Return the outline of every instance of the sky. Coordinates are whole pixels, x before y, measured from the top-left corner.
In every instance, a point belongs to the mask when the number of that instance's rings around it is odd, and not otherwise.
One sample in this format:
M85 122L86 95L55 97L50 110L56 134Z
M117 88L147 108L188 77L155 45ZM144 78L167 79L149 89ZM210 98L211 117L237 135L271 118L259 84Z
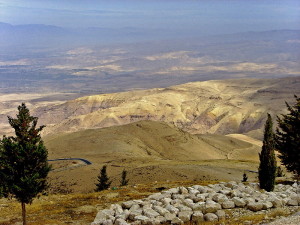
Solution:
M6 0L0 0L0 22L10 23L14 25L25 24L43 24L75 28L94 27L117 28L124 28L129 27L151 29L195 30L203 30L204 33L211 34L230 33L250 31L257 31L281 29L300 29L300 0L196 0L104 0Z

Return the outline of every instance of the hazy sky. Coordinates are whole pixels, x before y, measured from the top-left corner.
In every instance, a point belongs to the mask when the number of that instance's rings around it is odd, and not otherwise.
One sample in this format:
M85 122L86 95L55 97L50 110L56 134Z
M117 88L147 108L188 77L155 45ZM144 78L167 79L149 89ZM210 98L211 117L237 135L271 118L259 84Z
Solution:
M133 0L28 0L0 0L0 22L4 22L14 24L45 24L66 27L97 27L118 28L127 27L150 28L191 29L203 30L203 32L208 34L221 33L228 33L246 31L256 31L278 29L300 29L300 0L207 0Z

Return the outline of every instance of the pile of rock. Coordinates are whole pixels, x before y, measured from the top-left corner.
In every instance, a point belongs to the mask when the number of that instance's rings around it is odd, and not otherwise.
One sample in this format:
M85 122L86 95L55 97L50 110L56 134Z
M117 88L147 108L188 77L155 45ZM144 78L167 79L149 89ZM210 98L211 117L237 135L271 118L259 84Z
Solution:
M217 184L205 186L196 185L191 187L180 187L174 188L158 193L152 194L147 198L140 200L135 200L124 202L121 204L115 204L111 205L110 209L106 209L99 211L92 225L108 225L147 224L151 225L164 223L177 224L182 224L186 222L216 221L225 219L225 209L246 208L255 212L272 208L284 207L284 205L291 206L300 206L300 185L295 184L291 185L276 185L274 192L266 192L260 189L258 183L251 183L247 185L241 183L231 182L227 183L223 182Z

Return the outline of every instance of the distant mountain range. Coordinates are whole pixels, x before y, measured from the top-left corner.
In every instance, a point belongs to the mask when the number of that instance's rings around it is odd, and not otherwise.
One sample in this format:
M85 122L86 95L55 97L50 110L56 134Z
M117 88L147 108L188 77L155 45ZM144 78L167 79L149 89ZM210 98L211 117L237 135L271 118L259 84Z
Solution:
M72 46L80 44L88 45L100 44L122 43L152 40L158 40L172 38L182 38L190 35L183 32L179 32L163 29L152 29L128 27L120 28L121 29L94 27L73 29L69 28L64 28L50 25L38 24L14 25L6 23L0 23L0 46L26 45L37 46L42 46L46 44L49 46L55 45Z
M0 46L28 45L31 46L42 46L46 44L49 46L69 46L81 44L86 44L84 45L93 44L129 43L153 40L160 40L184 38L202 37L203 40L208 39L211 41L220 41L220 36L222 36L223 42L232 41L233 38L245 41L246 40L255 40L267 38L267 39L272 38L283 39L287 35L296 39L300 36L300 30L278 30L262 32L250 32L234 34L220 35L204 37L204 34L196 30L192 32L185 30L180 31L168 29L156 29L144 28L126 27L117 29L115 28L94 27L74 29L42 24L35 24L13 25L0 22Z

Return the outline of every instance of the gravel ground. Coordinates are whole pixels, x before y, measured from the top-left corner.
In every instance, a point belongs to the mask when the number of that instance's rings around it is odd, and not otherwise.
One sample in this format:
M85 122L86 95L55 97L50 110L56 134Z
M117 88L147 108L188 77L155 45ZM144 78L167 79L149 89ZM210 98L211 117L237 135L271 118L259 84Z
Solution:
M284 217L267 224L263 224L266 225L299 225L300 223L300 211L288 217Z

